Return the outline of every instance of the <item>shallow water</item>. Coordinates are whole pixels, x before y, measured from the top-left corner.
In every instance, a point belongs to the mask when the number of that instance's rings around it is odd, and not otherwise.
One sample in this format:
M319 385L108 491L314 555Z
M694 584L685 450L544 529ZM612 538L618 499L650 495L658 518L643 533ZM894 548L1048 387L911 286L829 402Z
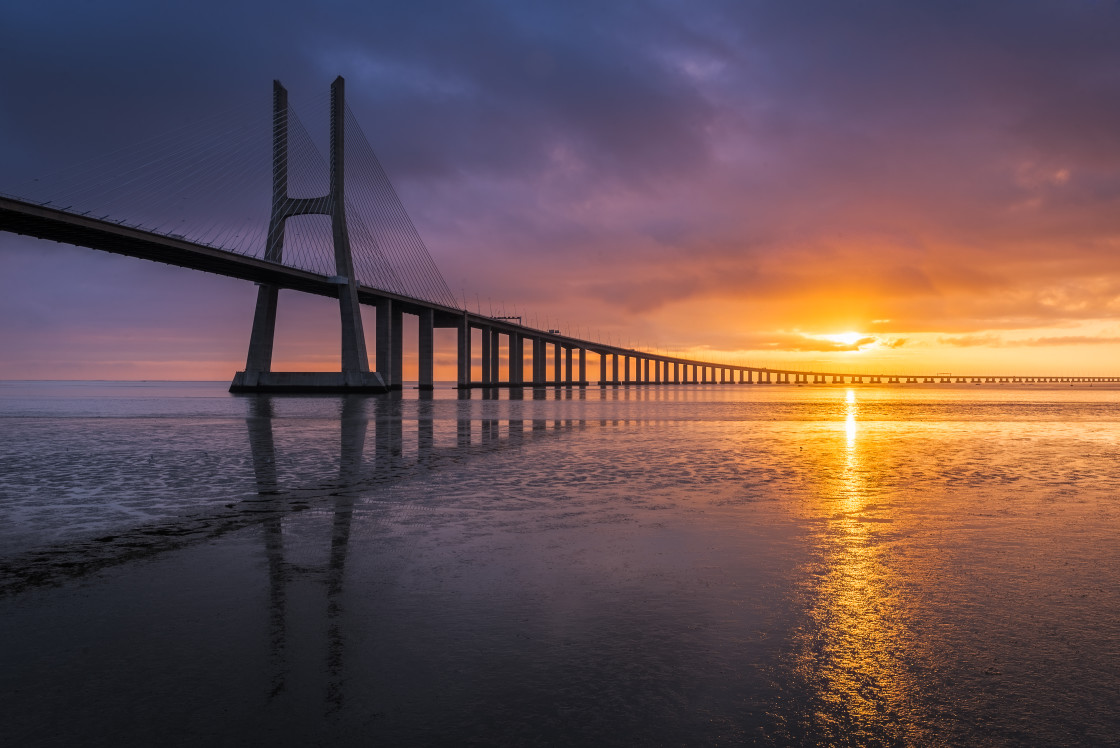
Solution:
M1115 700L1120 687L1120 391L1088 388L695 386L526 391L521 399L460 399L449 389L432 397L233 397L211 383L0 383L0 733L14 745L281 744L572 744L1095 745L1120 743Z

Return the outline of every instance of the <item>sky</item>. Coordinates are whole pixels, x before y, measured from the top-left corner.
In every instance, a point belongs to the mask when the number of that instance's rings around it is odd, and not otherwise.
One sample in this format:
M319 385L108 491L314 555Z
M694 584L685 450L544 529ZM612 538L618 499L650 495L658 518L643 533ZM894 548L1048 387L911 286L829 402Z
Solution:
M294 105L322 99L335 75L345 76L348 100L451 290L472 310L521 315L536 325L648 350L740 364L910 373L1117 374L1120 362L1120 2L1072 0L998 2L817 0L645 2L197 2L178 4L41 0L0 5L0 193L158 133L192 125L207 113L258 106L267 127L273 78L284 81ZM226 379L243 366L256 293L251 283L0 233L0 379ZM282 292L275 370L337 368L337 311L332 301ZM450 372L451 342L440 337L441 372ZM303 124L320 138L327 123L310 118Z

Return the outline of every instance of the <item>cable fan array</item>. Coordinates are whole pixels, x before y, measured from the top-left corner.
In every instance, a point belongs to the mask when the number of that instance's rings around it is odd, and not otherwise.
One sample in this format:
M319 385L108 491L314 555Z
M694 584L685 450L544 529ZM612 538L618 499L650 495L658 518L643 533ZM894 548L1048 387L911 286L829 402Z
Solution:
M19 186L13 197L264 260L272 211L272 183L272 130L267 119L259 116L261 106L257 102L200 118L173 130ZM346 109L346 215L355 274L362 285L452 307L459 306L440 273L352 112ZM322 275L335 275L328 162L290 106L283 133L288 142L288 196L320 199L314 208L324 213L284 217L280 263ZM329 95L312 101L313 110L328 112Z
M359 277L365 277L357 266L361 257L374 255L387 263L401 283L400 288L384 289L453 307L458 307L456 300L436 266L426 246L414 226L374 151L351 110L346 108L346 179L347 215L356 268Z

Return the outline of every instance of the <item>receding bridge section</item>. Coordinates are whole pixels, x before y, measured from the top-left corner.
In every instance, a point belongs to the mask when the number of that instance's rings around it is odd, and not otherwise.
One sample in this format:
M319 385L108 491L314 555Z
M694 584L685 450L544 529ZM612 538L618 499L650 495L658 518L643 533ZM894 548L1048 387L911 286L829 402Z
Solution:
M386 217L398 234L412 230L411 246L423 251L401 265L413 268L423 281L410 287L390 268L371 282L362 282L352 253L345 176L346 111L341 77L332 84L328 194L313 197L289 195L290 112L284 87L274 82L271 179L272 211L261 257L118 221L90 212L0 195L0 230L252 281L259 286L245 370L236 374L230 390L246 392L351 392L396 390L402 388L404 314L416 316L418 333L418 388L433 388L436 328L456 329L457 382L460 389L514 387L716 384L1077 384L1120 383L1120 377L915 375L812 371L735 365L670 356L593 342L523 325L519 318L490 317L458 308L419 240L390 186L380 185L378 194L391 198L389 207L379 206L377 215ZM341 372L272 372L271 364L278 294L281 288L338 299L341 319ZM284 231L289 218L317 214L330 219L333 275L285 264ZM358 251L363 251L361 268L388 267L385 253L369 227L359 223ZM371 371L359 305L376 308L375 365ZM399 288L428 286L429 298L390 290L395 282Z
M403 325L404 314L416 316L419 332L419 387L430 388L434 382L434 328L456 329L459 387L619 386L632 385L707 384L1071 384L1120 383L1120 377L998 375L991 376L867 374L833 371L805 371L723 364L638 351L543 331L509 321L359 285L356 290L359 302L377 309L376 366L383 390L402 387ZM337 299L341 285L328 276L103 220L0 196L0 230L134 257ZM530 375L525 377L526 364L531 364Z

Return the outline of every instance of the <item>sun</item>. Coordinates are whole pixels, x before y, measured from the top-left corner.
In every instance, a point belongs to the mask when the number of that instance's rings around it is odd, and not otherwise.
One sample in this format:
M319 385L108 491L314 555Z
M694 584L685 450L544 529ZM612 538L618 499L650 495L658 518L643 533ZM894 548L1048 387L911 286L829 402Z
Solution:
M845 332L843 333L822 335L821 337L830 341L846 345L853 345L869 336L856 332Z

